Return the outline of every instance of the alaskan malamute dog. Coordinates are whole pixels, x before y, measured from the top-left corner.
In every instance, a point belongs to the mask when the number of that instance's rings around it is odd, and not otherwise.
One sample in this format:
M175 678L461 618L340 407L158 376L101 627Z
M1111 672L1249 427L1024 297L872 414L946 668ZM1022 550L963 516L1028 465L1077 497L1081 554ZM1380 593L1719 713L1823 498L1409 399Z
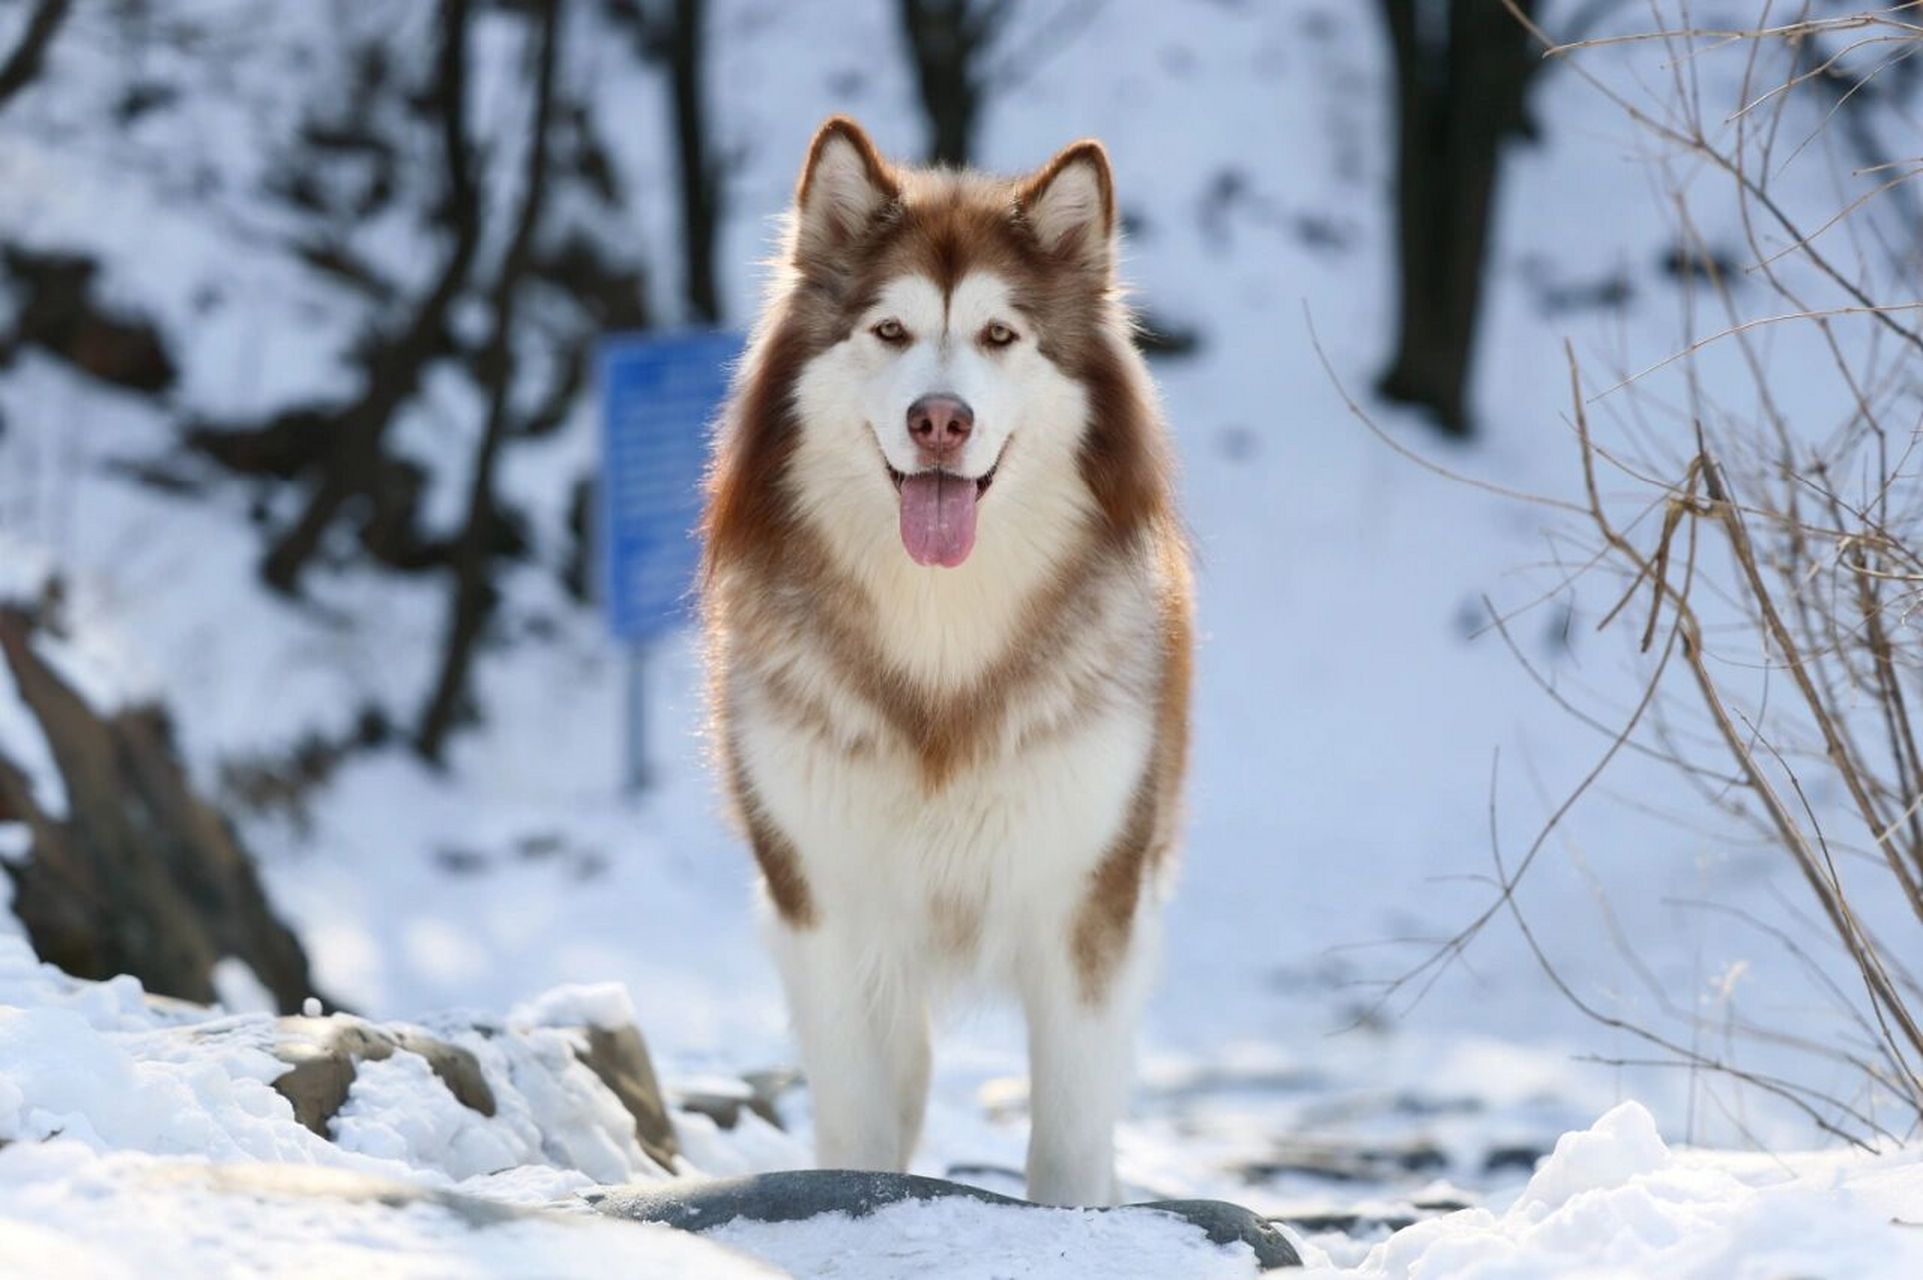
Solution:
M1027 1192L1043 1203L1104 1204L1117 1198L1112 1136L1129 1084L1133 1032L1155 950L1157 886L1169 873L1186 745L1191 659L1191 590L1165 431L1115 275L1117 215L1109 161L1098 142L1079 141L1022 179L890 165L855 122L836 117L819 128L805 163L769 297L718 434L704 523L714 738L732 805L760 866L774 942L814 1099L817 1158L824 1167L901 1171L911 1157L926 1104L930 1010L955 985L983 979L1018 994L1026 1015L1032 1080Z

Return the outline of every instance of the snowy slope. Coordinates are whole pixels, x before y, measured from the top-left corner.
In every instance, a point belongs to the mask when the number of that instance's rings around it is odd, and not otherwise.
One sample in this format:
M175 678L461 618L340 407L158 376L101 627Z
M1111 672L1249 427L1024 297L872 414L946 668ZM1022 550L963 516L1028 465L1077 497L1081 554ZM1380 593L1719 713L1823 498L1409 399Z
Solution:
M1581 1063L1640 1052L1559 997L1503 917L1424 995L1381 990L1490 902L1492 774L1504 853L1514 855L1607 743L1551 706L1483 622L1482 596L1521 605L1557 580L1557 516L1427 473L1353 421L1310 341L1310 317L1340 384L1366 401L1390 307L1386 66L1370 6L1294 0L1284 3L1109 4L1061 47L1028 25L984 123L983 163L1020 169L1083 133L1108 142L1132 228L1127 271L1155 313L1201 332L1199 355L1157 366L1178 436L1199 562L1203 640L1185 877L1170 907L1165 980L1148 1026L1143 1086L1121 1141L1123 1179L1144 1196L1217 1195L1306 1221L1360 1216L1363 1225L1305 1231L1307 1243L1368 1274L1541 1274L1614 1240L1603 1275L1823 1272L1904 1275L1909 1235L1875 1229L1923 1196L1904 1155L1767 1159L1664 1150L1633 1096L1673 1141L1787 1149L1817 1141L1802 1119L1715 1078ZM616 794L623 667L594 617L534 570L515 578L503 628L520 641L483 657L477 681L487 724L457 741L445 775L394 749L350 759L297 809L247 814L246 834L328 990L380 1016L512 1006L564 982L620 982L671 1076L778 1066L790 1057L774 975L757 948L746 857L717 818L700 736L699 662L685 640L669 645L653 668L660 790L637 804ZM131 482L108 464L159 457L196 413L240 412L339 381L345 314L232 227L210 227L140 166L137 133L103 154L0 130L0 219L13 237L105 253L122 294L195 332L181 386L163 406L104 389L31 352L0 373L0 532L52 551L103 628L129 638L173 706L199 778L218 787L223 766L346 729L365 705L411 709L428 680L441 615L438 585L361 572L322 578L308 607L254 589L258 541L241 498L193 503ZM1575 487L1564 335L1605 384L1676 349L1681 293L1658 265L1674 234L1645 139L1573 74L1551 71L1535 90L1545 141L1512 153L1476 389L1484 437L1458 451L1383 410L1394 438L1484 482L1568 496ZM1578 808L1519 896L1570 985L1614 1014L1665 1018L1644 971L1690 1013L1806 1021L1817 1038L1834 1029L1792 960L1743 924L1676 904L1709 897L1780 922L1796 886L1768 851L1739 851L1662 818L1672 784L1634 762ZM835 4L832 42L816 4L717 3L713 107L732 168L721 261L731 320L753 314L759 261L813 123L832 109L858 114L893 152L920 145L888 3ZM1005 1188L1024 1141L1019 1032L993 1009L962 1012L944 1039L922 1168ZM1619 638L1588 633L1611 597L1524 613L1512 630L1529 660L1606 705L1627 702L1637 668ZM155 1211L141 1158L0 1151L0 1176L33 1188L52 1231L80 1232L91 1187L131 1220ZM616 157L645 198L630 233L665 261L675 219L659 91L585 49L581 71L637 122ZM238 62L245 89L202 110L206 157L247 189L253 130L271 138L278 68ZM513 455L504 481L554 533L566 483L591 463L592 421L585 405L553 440ZM1634 287L1622 310L1547 311L1543 270L1578 284L1620 271ZM1828 389L1791 346L1777 353L1785 402L1813 417ZM837 1241L773 1233L740 1244L797 1269ZM192 1160L193 1121L179 1141L102 1134L99 1146ZM394 1246L429 1256L446 1238L426 1209ZM906 1260L941 1222L885 1223ZM1325 1147L1370 1164L1355 1183L1328 1177ZM1529 1182L1532 1156L1606 1115ZM16 111L54 123L85 104L27 100ZM297 1245L360 1229L346 1219L304 1225ZM56 54L77 69L112 55L82 41ZM1811 1066L1750 1047L1749 1063L1807 1073ZM210 281L227 301L216 319L194 309ZM808 1122L803 1094L787 1103L798 1150ZM304 23L307 6L273 6L274 22ZM1732 212L1704 233L1731 244ZM402 269L419 246L385 246Z

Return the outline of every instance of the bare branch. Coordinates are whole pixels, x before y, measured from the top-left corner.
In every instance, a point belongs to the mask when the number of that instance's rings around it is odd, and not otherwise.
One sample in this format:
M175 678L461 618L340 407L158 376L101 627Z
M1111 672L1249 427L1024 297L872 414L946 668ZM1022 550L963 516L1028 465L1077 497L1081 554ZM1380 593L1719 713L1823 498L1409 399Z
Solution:
M0 110L39 76L46 51L72 9L71 0L42 0L29 18L19 42L0 65Z

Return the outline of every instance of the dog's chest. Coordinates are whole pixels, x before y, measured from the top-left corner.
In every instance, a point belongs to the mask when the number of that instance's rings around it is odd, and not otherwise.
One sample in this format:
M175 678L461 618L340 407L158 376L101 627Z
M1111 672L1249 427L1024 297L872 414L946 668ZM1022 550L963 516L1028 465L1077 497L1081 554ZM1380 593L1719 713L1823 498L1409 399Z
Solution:
M935 930L934 942L959 949L972 944L981 930L1012 926L1017 915L1065 918L1118 833L1146 768L1153 731L1151 715L1131 702L1117 701L1070 727L968 764L937 782L930 782L916 753L896 747L846 752L779 718L750 715L738 730L743 757L761 803L792 840L826 919L853 914L868 921Z
M1124 593L1111 593L1026 650L1011 644L932 697L895 670L849 664L826 639L801 628L738 658L730 682L732 733L759 800L796 846L808 876L830 914L841 904L922 921L962 939L1018 904L1053 913L1067 910L1114 837L1143 776L1153 735L1155 664L1152 611Z

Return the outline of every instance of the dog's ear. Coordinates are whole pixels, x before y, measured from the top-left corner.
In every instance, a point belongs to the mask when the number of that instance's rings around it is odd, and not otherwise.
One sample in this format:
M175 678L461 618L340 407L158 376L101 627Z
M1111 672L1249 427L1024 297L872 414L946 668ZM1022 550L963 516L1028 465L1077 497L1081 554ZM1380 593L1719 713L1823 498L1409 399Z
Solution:
M1095 140L1084 140L1068 145L1024 184L1017 198L1018 212L1046 251L1106 269L1112 262L1116 218L1112 172L1105 149Z
M797 249L803 255L836 250L858 237L880 210L899 196L899 185L867 134L853 119L837 115L824 122L816 132L795 194Z

